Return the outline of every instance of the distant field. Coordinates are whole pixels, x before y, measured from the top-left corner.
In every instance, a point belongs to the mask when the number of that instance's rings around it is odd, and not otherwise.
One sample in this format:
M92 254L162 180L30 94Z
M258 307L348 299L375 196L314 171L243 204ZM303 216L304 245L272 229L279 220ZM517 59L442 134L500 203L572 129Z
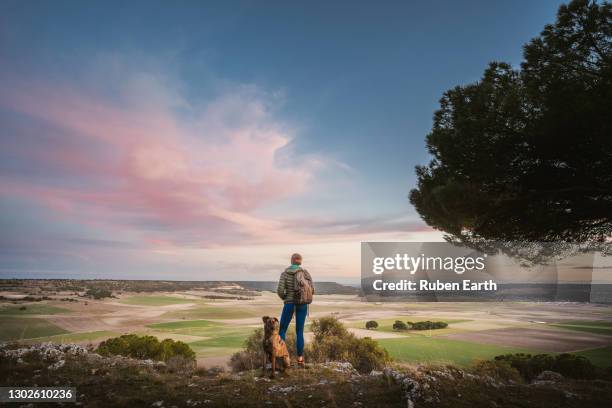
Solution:
M257 309L231 305L221 305L217 306L201 305L187 310L173 311L169 312L164 315L165 318L188 319L192 320L199 319L241 319L261 316L261 313Z
M572 330L599 334L610 335L612 336L612 322L608 321L569 321L571 322L554 323L549 325L556 327Z
M583 356L589 359L593 364L602 368L608 368L612 367L612 346L608 346L610 347L606 347L577 352L575 354Z
M70 313L70 310L63 308L49 305L42 303L29 303L31 304L17 305L7 305L0 308L0 315L47 315L63 313ZM20 310L21 307L25 307L25 310Z
M29 317L23 317L3 316L0 320L0 341L17 340L49 336L57 335L67 333L67 331L42 319Z
M183 334L198 335L194 333L202 330L205 332L212 328L217 328L225 326L221 323L204 320L182 320L184 321L179 321L163 323L159 323L147 325L147 327L155 329L159 331L167 331L179 333Z
M236 326L203 320L193 320L191 321L181 321L165 323L153 324L146 326L160 332L166 332L186 335L204 337L201 340L189 342L189 344L199 357L211 356L229 354L241 348L245 340L256 328L245 326Z
M24 342L28 343L49 342L57 343L93 342L112 337L119 336L120 334L115 332L109 331L91 331L93 332L70 333L43 337L31 339Z
M186 299L177 297L161 295L153 295L151 296L143 295L129 297L121 300L120 299L120 303L128 304L132 305L153 306L163 306L177 304L182 304L193 303L197 302L196 300Z
M488 359L501 354L525 352L529 353L533 351L526 349L479 344L436 337L415 336L404 339L399 338L378 340L379 344L384 347L395 360L403 362L442 363L451 363L461 366L470 366L474 361Z
M252 328L238 328L240 329L227 330L212 338L190 343L193 348L217 348L221 347L230 348L241 348L246 338L256 329Z
M206 337L206 344L212 346L218 346L215 342L209 341L217 339L227 339L230 343L237 338L241 338L240 344L255 328L246 326L235 326L228 324L217 323L204 320L196 320L192 321L185 321L165 323L153 324L146 326L161 332L169 332L194 336Z

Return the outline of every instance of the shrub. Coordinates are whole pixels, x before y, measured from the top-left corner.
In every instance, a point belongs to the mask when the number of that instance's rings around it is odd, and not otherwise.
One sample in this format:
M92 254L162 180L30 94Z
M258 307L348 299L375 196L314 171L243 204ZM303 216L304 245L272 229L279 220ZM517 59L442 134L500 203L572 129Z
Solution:
M192 373L196 367L196 363L195 358L189 358L179 354L168 358L166 362L167 367L169 371L174 373L181 374L185 374Z
M351 363L355 369L361 372L370 372L371 370L383 368L390 359L387 351L379 346L377 342L368 337L359 339L347 331L343 324L334 317L325 317L323 318L314 320L311 326L315 335L314 340L306 349L307 359L317 362L340 361L347 361Z
M158 356L159 360L165 361L169 361L173 358L178 356L192 360L195 360L195 354L188 344L180 341L175 341L171 339L164 339L159 345Z
M85 296L87 296L96 299L101 299L109 297L112 297L112 293L110 290L98 288L91 288L86 291Z
M390 359L386 350L380 347L377 342L369 338L360 339L349 333L341 322L333 316L312 320L311 326L314 336L314 341L305 348L306 360L315 362L348 361L360 372L369 372L374 369L381 369ZM243 349L233 355L230 360L230 365L234 371L242 371L260 368L263 360L263 329L257 329L245 341ZM286 342L291 358L295 359L295 333L287 332Z
M379 346L378 343L369 337L359 339L354 337L350 344L351 348L351 351L349 355L349 360L356 370L362 373L368 373L374 370L381 370L390 360L387 350Z
M314 335L315 341L321 341L328 337L344 337L349 334L343 324L335 317L331 316L327 316L319 319L314 319L311 324L311 329Z
M422 322L416 322L411 324L411 328L415 330L421 330L442 329L448 327L448 323L444 322L420 321Z
M167 362L178 355L183 359L195 362L195 353L186 343L169 339L165 339L160 343L156 337L150 336L139 336L131 334L113 338L101 342L96 351L102 355L121 355L141 359L148 359L159 360Z
M495 361L506 361L514 368L518 370L522 377L529 381L534 380L542 371L552 371L557 372L569 378L582 379L593 379L597 374L597 370L588 359L584 357L566 353L554 356L546 354L539 354L535 355L520 353L496 356Z
M473 369L474 374L482 376L488 376L498 380L508 381L509 380L519 382L522 380L521 375L517 369L511 366L511 364L507 361L493 360L491 361L481 361L476 364Z
M374 329L378 328L379 325L378 324L376 321L371 320L371 321L366 322L365 326L367 330L368 329Z
M566 377L578 379L591 379L595 377L597 370L593 364L585 357L567 353L564 353L556 356L552 371L555 371L560 373Z
M397 320L396 320L393 325L393 330L407 330L408 328L408 326L404 322Z
M244 350L242 350L235 353L231 356L229 364L233 371L238 372L252 370L262 367L263 359L263 355L259 358L248 352Z

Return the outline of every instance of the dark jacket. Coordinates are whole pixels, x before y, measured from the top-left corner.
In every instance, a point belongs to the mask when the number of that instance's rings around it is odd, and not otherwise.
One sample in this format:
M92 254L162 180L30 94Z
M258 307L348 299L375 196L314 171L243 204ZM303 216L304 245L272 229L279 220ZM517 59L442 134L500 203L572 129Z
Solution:
M295 275L298 269L302 269L308 279L312 282L312 278L306 269L300 267L298 268L291 266L286 269L281 275L279 281L277 289L277 293L280 298L286 303L294 303L297 296L296 292L295 283ZM314 293L314 283L313 285L313 295Z

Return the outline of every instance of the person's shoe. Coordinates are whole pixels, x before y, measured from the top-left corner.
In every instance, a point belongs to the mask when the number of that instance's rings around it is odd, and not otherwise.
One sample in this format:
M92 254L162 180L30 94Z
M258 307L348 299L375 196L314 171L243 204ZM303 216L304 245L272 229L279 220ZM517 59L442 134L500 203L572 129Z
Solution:
M302 356L298 356L297 359L297 363L298 367L304 367L305 362L304 361L304 357Z

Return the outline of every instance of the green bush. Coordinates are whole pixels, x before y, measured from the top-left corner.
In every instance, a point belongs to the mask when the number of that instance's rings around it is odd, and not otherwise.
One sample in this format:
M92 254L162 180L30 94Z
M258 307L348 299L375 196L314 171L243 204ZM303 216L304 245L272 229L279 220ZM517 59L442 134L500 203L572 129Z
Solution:
M102 355L121 355L141 359L150 359L168 362L174 357L179 356L184 359L195 362L195 353L186 343L169 339L165 339L160 343L156 337L150 336L141 336L131 334L109 339L101 342L96 351Z
M367 330L368 329L374 329L378 328L379 325L378 324L376 321L371 320L371 321L366 322L365 326Z
M408 326L404 322L397 320L396 320L392 326L393 330L407 330L408 328Z
M86 291L85 296L87 296L96 299L101 299L109 297L112 297L112 291L106 289L98 288L91 288Z
M474 374L491 377L498 380L520 382L522 379L521 375L517 369L511 366L509 361L494 360L492 361L482 361L477 363L473 368Z
M598 369L585 357L566 353L554 356L547 354L539 354L535 355L520 353L515 354L507 354L494 357L496 361L506 361L514 368L518 370L522 377L529 381L534 380L542 371L552 371L557 372L566 377L578 379L591 379L597 376Z
M311 327L314 334L314 341L306 347L306 358L314 362L347 361L351 363L355 369L363 373L376 369L381 369L390 361L390 357L385 349L380 347L377 342L368 337L364 338L357 338L353 334L348 332L342 323L336 317L325 317L313 320Z
M408 322L411 326L412 329L417 330L421 330L442 329L448 327L448 323L444 322L420 321L422 322L416 322L414 323Z
M341 322L335 317L331 316L327 316L319 319L314 319L311 324L311 329L314 335L315 341L321 341L329 337L346 337L349 333Z

